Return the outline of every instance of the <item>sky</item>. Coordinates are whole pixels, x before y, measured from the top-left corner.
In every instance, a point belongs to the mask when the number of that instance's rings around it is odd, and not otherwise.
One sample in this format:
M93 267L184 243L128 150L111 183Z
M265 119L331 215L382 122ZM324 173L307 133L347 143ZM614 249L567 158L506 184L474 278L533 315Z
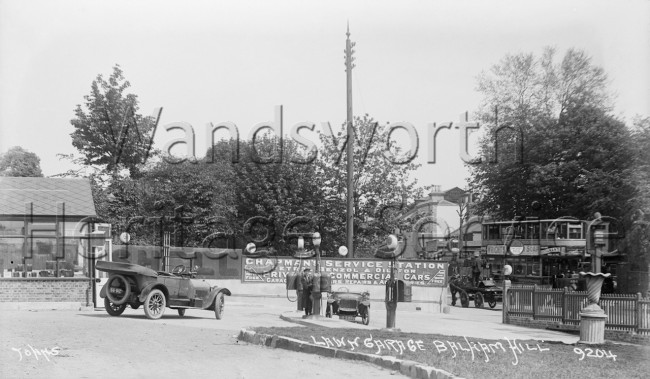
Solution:
M611 90L617 95L615 114L628 122L636 115L650 116L650 2L646 1L238 1L34 1L0 0L0 154L17 145L39 155L44 176L57 175L71 167L56 155L75 153L70 136L75 106L82 103L98 73L108 77L117 63L131 84L130 92L139 96L141 114L150 115L157 106L163 108L154 146L160 149L184 133L164 130L173 122L188 122L196 133L196 155L206 152L206 123L235 122L243 139L256 124L273 120L276 106L282 105L285 135L297 122L312 121L318 130L326 120L337 129L346 118L346 83L343 63L347 23L355 46L356 66L353 71L353 114L368 114L379 122L410 122L419 134L419 150L415 161L423 166L415 173L421 185L439 184L444 189L465 186L468 173L459 155L459 131L443 130L436 140L436 164L427 163L432 145L427 139L431 124L458 121L461 113L476 111L482 98L476 90L477 76L508 54L532 52L539 55L545 46L555 46L560 56L571 46L585 51L609 74ZM309 140L317 141L314 132L302 132Z

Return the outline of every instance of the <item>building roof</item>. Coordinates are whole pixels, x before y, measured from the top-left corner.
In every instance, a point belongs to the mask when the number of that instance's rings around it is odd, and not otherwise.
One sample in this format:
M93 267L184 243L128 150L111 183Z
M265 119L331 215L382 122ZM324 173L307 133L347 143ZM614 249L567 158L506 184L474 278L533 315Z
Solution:
M26 177L0 177L0 215L26 215L26 203L33 203L33 216L52 216L57 215L57 203L65 203L65 216L96 216L96 212L89 180L85 179Z

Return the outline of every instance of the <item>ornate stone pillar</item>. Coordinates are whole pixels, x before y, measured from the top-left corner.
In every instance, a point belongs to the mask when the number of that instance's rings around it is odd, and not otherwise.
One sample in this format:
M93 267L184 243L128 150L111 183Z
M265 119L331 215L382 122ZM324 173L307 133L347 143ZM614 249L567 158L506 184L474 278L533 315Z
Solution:
M587 285L587 294L589 303L585 308L581 310L580 317L580 338L579 343L590 344L600 344L604 343L605 324L607 316L598 304L601 293L601 288L605 278L611 276L609 274L586 272L580 272L581 276L586 277Z

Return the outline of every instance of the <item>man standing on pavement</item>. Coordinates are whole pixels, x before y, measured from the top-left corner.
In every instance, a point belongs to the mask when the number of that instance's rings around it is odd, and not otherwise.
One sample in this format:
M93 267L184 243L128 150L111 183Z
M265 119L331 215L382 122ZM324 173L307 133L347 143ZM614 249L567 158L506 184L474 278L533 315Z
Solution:
M478 251L474 253L474 263L473 261L472 265L473 285L478 286L480 280L482 269L484 265L484 263L480 256L480 254Z
M305 315L307 316L312 314L312 304L311 295L313 287L313 276L311 272L310 268L304 268L301 278L303 289L303 303L305 311Z

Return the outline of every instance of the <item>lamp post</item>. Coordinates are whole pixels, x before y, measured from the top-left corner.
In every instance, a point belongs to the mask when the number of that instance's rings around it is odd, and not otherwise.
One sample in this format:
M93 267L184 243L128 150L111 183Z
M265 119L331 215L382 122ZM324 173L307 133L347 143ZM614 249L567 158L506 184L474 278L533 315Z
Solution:
M321 238L320 233L317 232L313 234L312 241L315 250L316 256L315 272L314 277L314 281L318 283L318 291L314 291L312 294L313 298L313 315L316 317L320 317L321 300L322 296L320 286L321 280L320 263L321 255L320 250Z
M591 221L587 227L587 250L594 250L591 259L591 272L598 273L602 271L602 260L603 254L613 247L611 244L613 239L619 239L624 237L624 234L619 227L619 222L616 218L609 216L604 216L597 212L594 215L594 220Z
M390 274L388 282L386 286L386 296L385 301L387 313L386 326L387 329L395 329L396 311L398 300L398 286L396 285L395 274L396 251L398 247L398 238L394 235L389 235L386 242L386 246L391 252Z
M508 319L508 311L509 303L508 292L511 284L510 280L506 280L508 275L512 274L512 267L506 264L507 262L507 254L511 247L513 240L515 236L515 225L518 225L521 220L521 216L515 216L511 224L508 228L506 237L504 239L504 258L502 268L503 283L502 284L502 323L507 323Z
M303 286L303 282L299 273L298 277L296 278L296 282L297 308L298 311L303 311L306 306L304 296L302 292L306 290ZM301 235L298 239L297 244L299 252L302 253L304 250L304 239Z
M612 234L611 230L617 221L614 217L603 216L597 211L594 216L594 220L590 222L587 228L588 240L594 249L591 259L591 272L580 272L580 276L586 278L588 305L580 311L580 338L579 343L588 344L600 344L604 343L605 327L607 316L602 308L598 305L604 280L608 278L611 274L601 272L602 250L607 248L606 240L611 236L618 238L618 232ZM606 230L596 230L596 225L601 225L606 223Z

